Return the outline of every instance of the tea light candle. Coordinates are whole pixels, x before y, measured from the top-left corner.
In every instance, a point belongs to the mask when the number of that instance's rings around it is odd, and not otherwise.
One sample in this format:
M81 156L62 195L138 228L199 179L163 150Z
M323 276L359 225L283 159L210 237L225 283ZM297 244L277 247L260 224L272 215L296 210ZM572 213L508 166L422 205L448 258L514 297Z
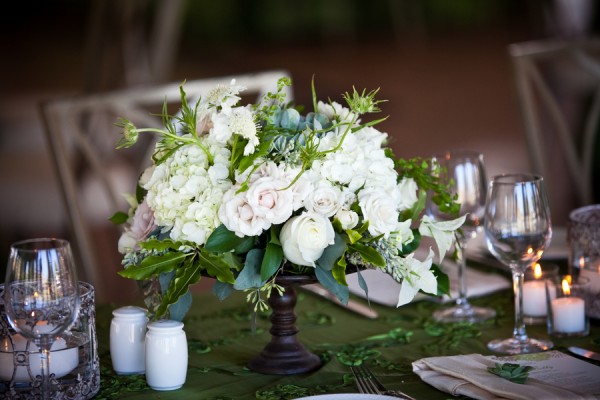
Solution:
M554 299L551 302L554 331L558 332L567 333L581 332L585 330L585 303L583 299L576 297L571 297L569 284L567 280L562 281L563 292L568 296Z
M523 287L523 314L530 316L541 317L546 316L547 312L546 294L545 283L542 277L542 271L540 265L536 263L534 267L534 280L524 282Z

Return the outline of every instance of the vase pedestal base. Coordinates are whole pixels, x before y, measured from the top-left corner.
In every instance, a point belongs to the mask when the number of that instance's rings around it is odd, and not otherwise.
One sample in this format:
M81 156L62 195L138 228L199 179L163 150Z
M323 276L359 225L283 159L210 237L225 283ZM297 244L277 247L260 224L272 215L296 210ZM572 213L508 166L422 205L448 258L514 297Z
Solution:
M280 338L277 342L273 341L266 346L259 355L248 363L248 367L253 371L265 374L280 375L288 375L305 373L313 371L321 367L322 363L319 357L309 351L300 343L296 339L290 337L290 339Z
M248 363L248 367L255 372L277 375L288 375L304 373L316 370L323 364L319 357L306 349L298 340L296 336L298 331L295 325L296 317L294 310L296 302L296 294L294 286L314 282L314 277L300 276L279 276L276 282L286 290L280 295L275 289L268 300L272 310L271 318L271 341L267 344L259 355Z

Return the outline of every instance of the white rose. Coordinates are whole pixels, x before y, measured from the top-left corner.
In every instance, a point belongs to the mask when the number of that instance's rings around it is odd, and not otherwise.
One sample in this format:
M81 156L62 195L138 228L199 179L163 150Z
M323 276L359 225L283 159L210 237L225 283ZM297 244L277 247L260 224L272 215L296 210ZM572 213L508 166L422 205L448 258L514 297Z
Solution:
M285 181L268 177L262 177L253 182L246 193L247 202L252 207L254 214L265 219L271 224L281 224L290 218L293 212L293 191L288 189L284 190L289 184Z
M341 209L335 214L335 218L341 223L343 229L345 230L354 228L358 224L359 220L358 214L356 212L349 210Z
M321 181L317 186L313 192L308 195L304 202L305 208L309 211L313 211L326 217L331 217L341 208L344 203L345 198L343 192L338 188L325 181Z
M234 187L224 194L223 201L218 212L219 219L228 229L240 237L249 236L258 236L271 225L263 218L256 215L253 209L247 202L244 194L234 194L239 187Z
M315 261L321 257L325 248L334 243L335 235L332 225L328 218L313 212L304 212L303 214L293 217L285 223L280 233L280 241L282 245L284 256L291 262L298 265L315 267Z
M361 209L364 219L369 221L369 225L368 229L371 234L375 236L383 234L385 238L389 237L389 234L396 229L398 221L399 215L396 205L392 198L384 191L376 188L369 188L361 191L358 195L359 205Z
M403 178L398 185L398 189L400 190L400 199L399 210L401 211L412 208L414 204L418 201L417 190L418 192L418 187L415 181L411 178Z

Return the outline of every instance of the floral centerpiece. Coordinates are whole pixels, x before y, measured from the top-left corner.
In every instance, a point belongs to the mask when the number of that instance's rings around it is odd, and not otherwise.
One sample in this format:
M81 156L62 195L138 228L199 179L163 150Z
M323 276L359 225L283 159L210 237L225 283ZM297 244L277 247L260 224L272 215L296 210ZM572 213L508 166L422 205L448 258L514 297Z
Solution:
M117 148L132 146L142 132L156 132L159 136L150 165L140 177L136 195L130 197L131 210L113 215L113 222L127 224L119 241L119 251L124 254L122 276L156 283L149 292L155 317L182 318L190 304L189 287L205 276L216 277L215 291L222 299L233 290L245 290L256 311L267 308L266 300L274 290L281 291L276 277L289 274L310 274L344 303L349 299L346 273L358 272L360 286L368 292L366 281L359 275L363 269L381 268L400 283L398 306L408 303L419 290L434 295L448 290L448 280L434 262L435 255L431 247L420 260L415 254L423 236L431 236L436 242L440 261L452 244L464 218L438 223L422 213L428 193L447 211L457 210L457 206L428 163L422 159L398 160L386 145L387 135L374 128L382 119L366 122L360 120L366 115L380 111L376 92L356 91L344 95L345 107L333 101L318 101L313 84L313 111L302 114L302 109L286 103L284 87L291 85L290 79L281 78L275 93L267 93L257 104L240 105L240 94L245 88L235 84L217 87L193 104L189 104L182 84L181 91L181 111L175 116L168 116L165 104L163 112L164 129L139 129L123 118L118 124L124 131Z

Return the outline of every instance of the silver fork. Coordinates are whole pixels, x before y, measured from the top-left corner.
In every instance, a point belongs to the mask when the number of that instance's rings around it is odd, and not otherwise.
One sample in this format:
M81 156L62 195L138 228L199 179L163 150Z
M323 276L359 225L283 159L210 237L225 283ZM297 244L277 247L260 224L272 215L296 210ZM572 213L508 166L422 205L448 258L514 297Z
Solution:
M370 394L382 394L396 397L407 400L415 400L414 398L398 390L387 390L383 385L372 373L365 365L351 367L359 393Z

